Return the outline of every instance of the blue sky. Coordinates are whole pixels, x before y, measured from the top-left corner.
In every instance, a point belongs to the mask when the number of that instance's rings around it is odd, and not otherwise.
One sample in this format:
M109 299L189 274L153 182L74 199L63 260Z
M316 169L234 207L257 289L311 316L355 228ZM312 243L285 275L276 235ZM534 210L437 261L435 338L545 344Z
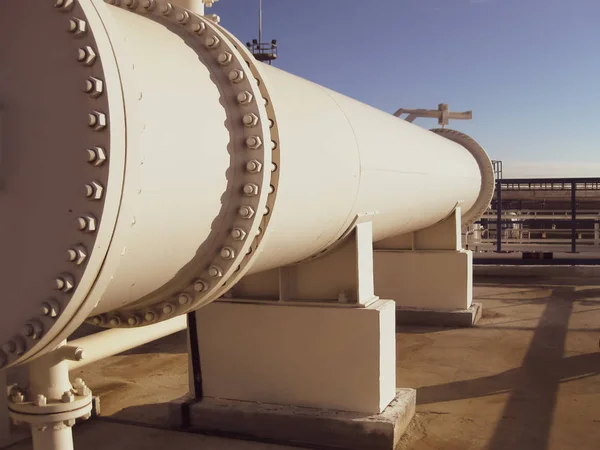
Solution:
M278 39L280 55L276 66L391 113L398 108L436 108L439 102L449 103L453 111L473 110L473 121L452 121L450 126L470 134L484 146L492 158L505 160L505 172L512 176L530 175L600 175L600 0L309 0L263 0L263 40ZM244 41L257 37L257 0L221 0L206 12L219 14L223 25ZM419 119L414 123L434 128L436 120ZM518 167L529 172L511 174Z

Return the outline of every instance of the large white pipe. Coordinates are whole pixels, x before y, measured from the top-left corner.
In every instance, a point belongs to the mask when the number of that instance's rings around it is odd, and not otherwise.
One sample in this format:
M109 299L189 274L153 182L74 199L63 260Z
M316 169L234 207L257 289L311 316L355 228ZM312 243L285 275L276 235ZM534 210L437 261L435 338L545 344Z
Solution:
M163 0L112 5L101 0L58 1L54 9L35 0L8 2L0 16L0 41L15 45L0 45L0 100L3 110L0 204L0 256L3 313L0 317L0 367L29 360L55 348L92 314L96 324L117 328L152 325L183 314L211 302L246 274L301 261L330 247L347 232L357 214L372 213L376 240L427 227L442 219L460 202L468 222L489 202L493 185L490 160L480 147L463 146L318 85L257 62L241 42L215 23ZM31 28L45 37L42 41L31 36Z

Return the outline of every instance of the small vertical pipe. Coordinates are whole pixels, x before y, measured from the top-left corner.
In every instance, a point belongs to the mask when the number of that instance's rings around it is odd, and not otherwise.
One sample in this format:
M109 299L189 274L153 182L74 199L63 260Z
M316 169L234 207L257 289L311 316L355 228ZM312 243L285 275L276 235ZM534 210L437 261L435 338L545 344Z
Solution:
M571 186L571 222L572 227L571 232L571 252L576 254L576 243L577 235L576 237L577 223L576 192L576 183L572 181Z
M262 42L262 0L259 0L259 24L258 41L259 46Z
M499 178L496 182L496 210L497 214L496 223L497 232L496 241L496 252L499 253L501 252L502 244L502 188L501 181Z

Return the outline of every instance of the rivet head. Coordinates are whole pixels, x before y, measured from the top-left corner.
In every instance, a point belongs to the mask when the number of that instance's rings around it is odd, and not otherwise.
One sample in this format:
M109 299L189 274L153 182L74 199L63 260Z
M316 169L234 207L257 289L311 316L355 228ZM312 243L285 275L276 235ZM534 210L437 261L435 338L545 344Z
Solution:
M243 71L238 69L233 69L235 70L230 71L228 75L230 81L234 83L240 83L244 78L244 73Z
M234 249L230 247L223 247L220 252L220 256L224 259L230 260L231 259L235 258L235 254L236 254Z
M75 285L75 284L74 280L72 276L68 274L65 274L55 279L55 289L65 293L68 292L72 291Z
M107 127L107 119L104 113L97 111L88 114L88 126L95 131L100 131Z
M220 277L223 275L222 270L217 266L212 265L208 270L208 274L212 277L215 278Z
M86 46L79 49L78 52L77 60L81 63L85 65L89 66L93 65L97 57L95 52L92 47Z
M205 45L207 48L214 49L218 47L220 43L220 39L216 36L209 36L205 41Z
M253 127L257 125L259 120L258 116L256 114L252 113L248 113L243 116L243 122L246 127Z
M101 166L105 162L107 158L105 150L101 147L95 147L91 149L87 149L88 162L94 166Z
M188 12L186 11L182 11L177 14L176 19L179 23L183 24L187 23L190 18L190 16Z
M98 182L97 181L93 181L85 185L86 194L86 198L87 197L93 200L98 200L102 199L104 189L102 185Z
M234 228L231 233L231 237L235 240L239 241L244 240L247 234L245 231L240 228Z
M167 3L163 5L162 6L160 10L162 14L166 16L170 15L173 10L173 7L171 3Z
M251 103L253 99L253 94L248 91L243 91L239 93L238 93L236 97L237 102L240 104L247 104Z
M238 211L239 215L243 218L248 219L252 218L255 214L255 210L250 206L241 206Z
M88 93L92 98L96 98L100 96L104 91L104 85L103 81L97 78L93 77L89 77L85 82L84 92Z
M217 58L219 63L224 66L229 64L232 60L233 55L231 53L227 52L224 52L219 54L218 58Z
M191 27L192 31L196 33L197 34L201 34L205 31L206 27L207 26L203 23L201 22L197 23L194 23Z
M262 169L262 164L260 161L256 160L251 160L247 162L246 167L247 171L251 173L259 173Z
M78 218L78 226L81 231L89 232L93 232L97 230L97 222L94 216L87 214L89 215L85 215Z
M184 293L178 296L178 303L181 305L185 305L191 302L191 298L188 294Z
M261 147L262 143L262 139L258 136L251 136L246 139L246 144L248 148L253 149L257 149Z
M73 18L69 20L68 31L73 34L73 35L78 37L83 35L86 33L87 29L87 23L83 20L77 18Z
M246 196L254 196L258 195L259 191L259 186L253 183L248 183L244 185L243 191Z
M171 314L174 312L174 308L172 305L168 304L162 308L162 312L165 314Z
M203 292L207 290L208 290L208 283L202 280L196 280L194 283L194 290L197 292Z
M64 12L65 11L70 11L72 8L74 4L74 0L57 0L55 3L54 7Z

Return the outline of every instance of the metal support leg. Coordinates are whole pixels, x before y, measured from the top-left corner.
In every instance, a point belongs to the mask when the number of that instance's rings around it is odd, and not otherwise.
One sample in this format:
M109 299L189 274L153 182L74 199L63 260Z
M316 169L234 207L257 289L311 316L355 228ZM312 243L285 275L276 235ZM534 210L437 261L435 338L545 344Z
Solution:
M571 252L576 253L577 228L577 218L576 195L576 183L572 182L571 185L571 218L572 222L571 223L572 227L571 232Z

